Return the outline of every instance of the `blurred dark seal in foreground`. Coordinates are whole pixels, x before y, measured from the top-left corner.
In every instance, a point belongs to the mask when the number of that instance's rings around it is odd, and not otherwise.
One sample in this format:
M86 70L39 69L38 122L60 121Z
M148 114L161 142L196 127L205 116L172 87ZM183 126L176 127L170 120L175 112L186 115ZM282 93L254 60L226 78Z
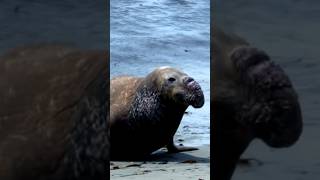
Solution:
M275 148L288 147L294 144L298 139L302 132L302 118L299 100L295 90L286 74L281 67L275 64L266 53L256 48L252 47L243 39L235 35L226 33L218 29L214 29L211 44L212 50L213 76L211 108L213 108L213 129L212 133L213 141L213 178L220 180L230 180L240 156L245 150L253 139L258 138L262 140L268 145Z
M42 179L57 180L103 179L108 176L108 157L109 149L107 122L107 113L108 105L107 96L109 88L107 87L108 67L108 55L105 51L85 50L59 44L39 44L14 49L0 57L0 167L0 180L16 180L29 179L38 180Z

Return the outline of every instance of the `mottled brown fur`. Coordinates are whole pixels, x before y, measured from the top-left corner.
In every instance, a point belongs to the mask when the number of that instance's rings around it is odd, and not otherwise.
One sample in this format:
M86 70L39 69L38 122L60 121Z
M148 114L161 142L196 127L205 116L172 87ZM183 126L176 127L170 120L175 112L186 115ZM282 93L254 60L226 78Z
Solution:
M107 175L106 171L108 155L108 149L106 120L107 98L107 84L106 80L108 72L107 66L108 54L102 51L82 50L63 45L53 44L41 44L17 48L0 57L0 167L0 180L14 180L31 179L35 180L94 179L101 179Z

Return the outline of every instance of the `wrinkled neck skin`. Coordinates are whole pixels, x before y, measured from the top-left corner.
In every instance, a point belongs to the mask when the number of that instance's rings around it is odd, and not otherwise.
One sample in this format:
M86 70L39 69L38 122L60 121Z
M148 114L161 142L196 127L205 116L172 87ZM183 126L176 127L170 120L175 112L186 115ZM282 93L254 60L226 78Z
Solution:
M171 130L173 134L179 125L187 106L182 106L175 103L168 99L166 99L160 96L161 93L159 89L148 88L152 86L149 86L142 83L140 84L138 92L134 98L129 111L129 126L136 131L139 131L140 128L144 129L144 127L149 127L147 128L153 127L159 129L163 127L168 128L172 128ZM170 124L170 126L167 125Z
M71 142L69 146L69 151L64 158L63 162L69 176L64 179L72 180L89 179L102 179L108 176L107 171L109 156L108 128L107 123L108 119L107 112L108 104L106 100L107 98L107 85L105 81L105 77L101 76L99 81L95 81L92 86L88 87L88 95L83 97L78 103L72 117L74 124L69 138ZM62 169L58 171L65 171Z

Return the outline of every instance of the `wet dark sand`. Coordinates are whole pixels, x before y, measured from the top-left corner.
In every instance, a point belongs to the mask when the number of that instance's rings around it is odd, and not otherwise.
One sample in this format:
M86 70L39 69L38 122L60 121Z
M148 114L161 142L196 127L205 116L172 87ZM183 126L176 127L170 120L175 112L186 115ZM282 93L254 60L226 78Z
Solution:
M111 180L121 179L126 180L124 179L142 180L140 179L169 180L183 180L187 179L204 180L210 180L210 158L208 155L210 150L209 146L202 146L196 151L173 154L169 154L164 151L159 151L153 155L146 161L126 162L115 161L111 162Z

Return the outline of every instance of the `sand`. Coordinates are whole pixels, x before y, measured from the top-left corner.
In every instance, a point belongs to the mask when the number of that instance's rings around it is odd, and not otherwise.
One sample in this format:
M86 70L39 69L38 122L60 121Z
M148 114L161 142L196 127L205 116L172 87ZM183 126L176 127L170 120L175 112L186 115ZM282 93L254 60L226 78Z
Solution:
M194 151L171 154L167 153L166 150L162 149L155 153L151 158L146 161L127 162L113 161L110 162L110 174L111 180L125 179L136 180L148 179L157 180L182 180L186 179L201 180L210 180L210 158L208 155L210 151L210 146L200 146L198 150Z

